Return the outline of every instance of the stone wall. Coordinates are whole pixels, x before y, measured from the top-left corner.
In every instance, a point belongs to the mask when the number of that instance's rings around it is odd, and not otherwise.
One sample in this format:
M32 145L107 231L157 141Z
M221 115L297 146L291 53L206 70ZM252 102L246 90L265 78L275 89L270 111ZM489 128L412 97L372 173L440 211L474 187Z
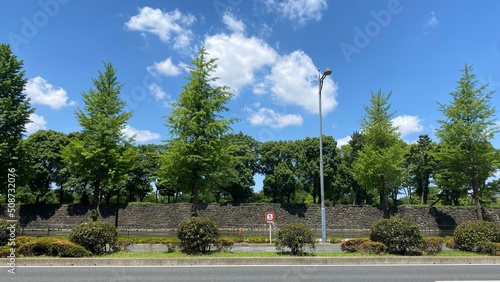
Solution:
M267 225L264 218L265 212L271 211L275 212L275 223L276 227L282 226L289 223L302 223L312 228L321 229L320 205L280 204L256 204L222 205L211 204L198 206L200 216L210 218L217 222L219 228L266 229ZM140 205L119 205L119 228L131 230L170 230L175 228L180 221L190 216L190 204L162 204ZM90 207L82 205L20 205L19 209L20 223L26 229L69 229L76 225L89 219ZM470 208L461 208L441 207L437 208L421 207L398 207L390 211L391 215L408 219L417 223L423 230L432 231L452 230L461 222L475 219L475 210ZM327 229L332 230L361 231L368 230L374 221L382 218L383 214L379 208L370 206L356 206L339 205L326 207L326 213ZM116 208L114 204L99 206L102 219L115 223ZM483 211L485 219L500 223L500 209L494 208ZM4 204L0 209L0 215L6 218L7 208Z

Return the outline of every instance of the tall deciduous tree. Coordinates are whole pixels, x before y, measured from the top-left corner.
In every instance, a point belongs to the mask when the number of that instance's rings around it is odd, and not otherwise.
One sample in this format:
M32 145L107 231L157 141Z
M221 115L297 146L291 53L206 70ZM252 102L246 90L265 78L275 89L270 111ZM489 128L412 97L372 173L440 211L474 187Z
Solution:
M57 181L61 174L63 174L64 165L62 161L61 153L64 147L69 143L69 139L64 133L51 130L39 130L28 137L25 142L27 150L29 150L30 171L29 184L29 188L36 198L35 203L39 203L40 198L50 191L51 185ZM63 188L60 187L59 201L62 202L63 196Z
M210 76L217 67L214 59L208 59L206 50L202 47L198 53L198 57L192 61L193 66L189 67L190 74L189 81L184 87L176 102L172 103L173 108L170 115L166 117L167 121L167 126L172 137L164 154L161 168L162 180L172 184L170 185L186 192L191 191L192 214L196 215L200 191L205 192L216 184L221 183L220 177L229 164L228 144L222 141L222 136L231 130L230 126L236 119L226 119L220 114L229 110L226 106L233 94L227 91L227 86L215 87L211 86L218 78Z
M389 190L400 185L402 180L402 164L404 160L404 148L399 139L399 134L396 127L391 122L391 118L394 114L389 112L390 108L389 100L391 93L385 95L379 90L376 94L372 93L369 106L365 106L365 113L360 122L362 129L362 133L365 137L364 145L353 167L353 175L356 181L364 187L378 191L380 196L380 203L383 209L384 217L388 219L389 215L387 195Z
M134 151L122 131L127 121L133 113L124 111L125 103L119 97L122 86L118 81L115 70L111 63L106 63L104 72L99 72L99 77L93 80L94 89L82 94L85 108L76 110L76 116L80 125L83 129L81 138L74 138L63 151L63 159L73 172L92 183L93 191L93 198L92 207L96 216L102 187L112 187L124 179L132 164L131 162L134 156Z
M490 142L499 129L494 118L496 110L491 104L491 96L494 91L484 93L488 85L477 86L477 82L472 67L466 64L462 71L463 75L457 83L456 89L450 93L452 100L449 105L439 103L439 110L444 114L444 120L437 120L441 126L435 134L440 138L440 149L436 156L441 166L446 169L448 174L453 180L453 184L466 190L471 190L476 210L476 216L478 220L482 219L481 200L481 190L485 187L487 179L493 175L500 165L496 152ZM438 181L447 181L446 177L438 176Z
M429 195L429 185L432 177L436 169L436 164L434 156L435 149L435 145L429 137L428 135L420 135L416 144L411 144L410 149L406 157L409 180L408 178L408 185L415 188L415 192L420 196L421 204L427 204L427 200ZM410 193L409 197L411 197Z
M21 181L25 178L23 174L23 160L22 139L23 135L26 130L26 124L29 123L29 117L34 111L24 90L27 80L24 78L23 61L18 59L12 52L10 46L6 44L0 44L0 193L5 195L8 187L8 175L9 171L15 170L18 177L16 184L21 185Z
M233 203L241 203L245 202L253 195L253 191L252 187L255 185L254 176L259 170L258 161L258 155L259 143L253 138L240 132L239 134L229 134L224 137L224 141L230 144L229 153L231 155L230 168L223 172L223 176L226 181L220 187L220 192L228 194L230 196Z

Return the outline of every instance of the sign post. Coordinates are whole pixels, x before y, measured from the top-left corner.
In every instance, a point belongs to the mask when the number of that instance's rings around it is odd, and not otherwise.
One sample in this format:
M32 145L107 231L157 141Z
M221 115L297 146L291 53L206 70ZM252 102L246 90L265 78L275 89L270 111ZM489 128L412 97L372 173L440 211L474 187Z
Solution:
M271 244L272 242L272 232L271 225L274 221L274 212L266 212L265 215L266 222L269 224L269 238Z

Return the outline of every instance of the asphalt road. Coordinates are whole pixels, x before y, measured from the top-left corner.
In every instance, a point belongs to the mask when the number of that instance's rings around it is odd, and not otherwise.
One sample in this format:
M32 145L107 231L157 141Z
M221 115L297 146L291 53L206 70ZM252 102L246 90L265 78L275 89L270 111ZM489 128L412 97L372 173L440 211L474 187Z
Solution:
M248 281L271 282L281 281L294 282L305 281L309 282L340 281L381 281L385 282L406 281L414 282L439 281L500 281L500 265L436 265L356 266L309 266L211 266L161 267L17 267L15 275L9 274L5 267L0 268L0 282L26 282L30 281L43 282L47 281L54 282L73 281L77 282L90 281L123 282L139 281L206 282L212 281L217 282L243 282Z

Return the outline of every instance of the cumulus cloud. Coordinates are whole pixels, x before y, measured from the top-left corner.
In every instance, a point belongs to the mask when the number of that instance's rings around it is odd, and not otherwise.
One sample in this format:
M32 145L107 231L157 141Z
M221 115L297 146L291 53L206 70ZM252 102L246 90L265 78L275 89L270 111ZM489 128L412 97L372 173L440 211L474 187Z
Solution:
M398 131L400 132L402 138L410 134L422 132L424 128L423 129L422 121L418 116L402 115L401 115L397 117L391 120L391 121L393 125L398 127Z
M299 25L303 25L309 21L317 21L321 20L322 16L322 12L327 9L327 0L266 0L265 4L269 10L274 11L278 11L285 18L298 23Z
M300 106L310 113L319 113L318 100L318 72L310 57L302 51L295 51L290 54L280 57L277 62L272 68L271 73L267 76L267 80L272 84L271 89L276 101L282 103ZM322 91L322 110L325 114L334 109L338 103L335 99L337 88L330 76L326 76Z
M36 132L36 131L46 129L46 125L47 123L44 118L45 117L37 115L33 113L29 116L30 122L26 124L26 129L27 135L29 135Z
M173 42L173 49L181 49L189 46L193 36L193 32L188 28L194 23L196 19L192 14L184 14L178 10L176 10L169 12L164 12L159 9L155 9L148 7L139 8L139 13L129 19L130 20L124 24L130 30L139 31L143 33L151 33L159 37L161 41L168 43Z
M264 67L272 64L276 61L277 55L274 49L260 39L253 36L248 38L241 33L236 33L228 34L222 33L206 37L203 44L211 58L217 58L217 68L213 75L221 79L215 82L216 86L226 85L230 87L230 91L237 95L241 88L255 83L256 79L255 73ZM235 24L236 20L227 13L224 17L227 25L234 30L243 28L243 25Z
M250 114L248 120L252 126L267 126L273 128L283 128L289 126L293 126L302 125L304 119L298 114L283 114L277 113L273 110L268 108L261 108L256 111L248 107L245 107L245 111Z
M244 23L240 20L235 19L231 14L227 13L223 15L223 21L226 26L235 33L243 33L245 29L245 27Z
M349 136L346 136L335 141L337 141L337 148L341 148L343 145L347 145L351 139L351 138L350 134Z
M148 66L147 68L148 72L154 75L158 75L173 76L179 75L181 73L181 69L172 62L171 57L169 57L163 61L157 62L155 62L152 66Z
M63 88L59 87L55 87L44 79L39 76L28 80L25 88L25 92L31 100L31 103L36 104L48 105L53 109L58 109L62 107L74 105L76 103L73 101L68 101L68 97L66 92Z
M158 133L154 133L150 131L146 130L138 130L128 125L126 125L122 132L126 137L130 138L135 136L135 141L138 142L142 143L154 140L160 139L160 135Z
M154 96L156 100L161 100L169 96L163 90L160 85L159 85L155 83L151 83L148 88L149 88L150 93Z

